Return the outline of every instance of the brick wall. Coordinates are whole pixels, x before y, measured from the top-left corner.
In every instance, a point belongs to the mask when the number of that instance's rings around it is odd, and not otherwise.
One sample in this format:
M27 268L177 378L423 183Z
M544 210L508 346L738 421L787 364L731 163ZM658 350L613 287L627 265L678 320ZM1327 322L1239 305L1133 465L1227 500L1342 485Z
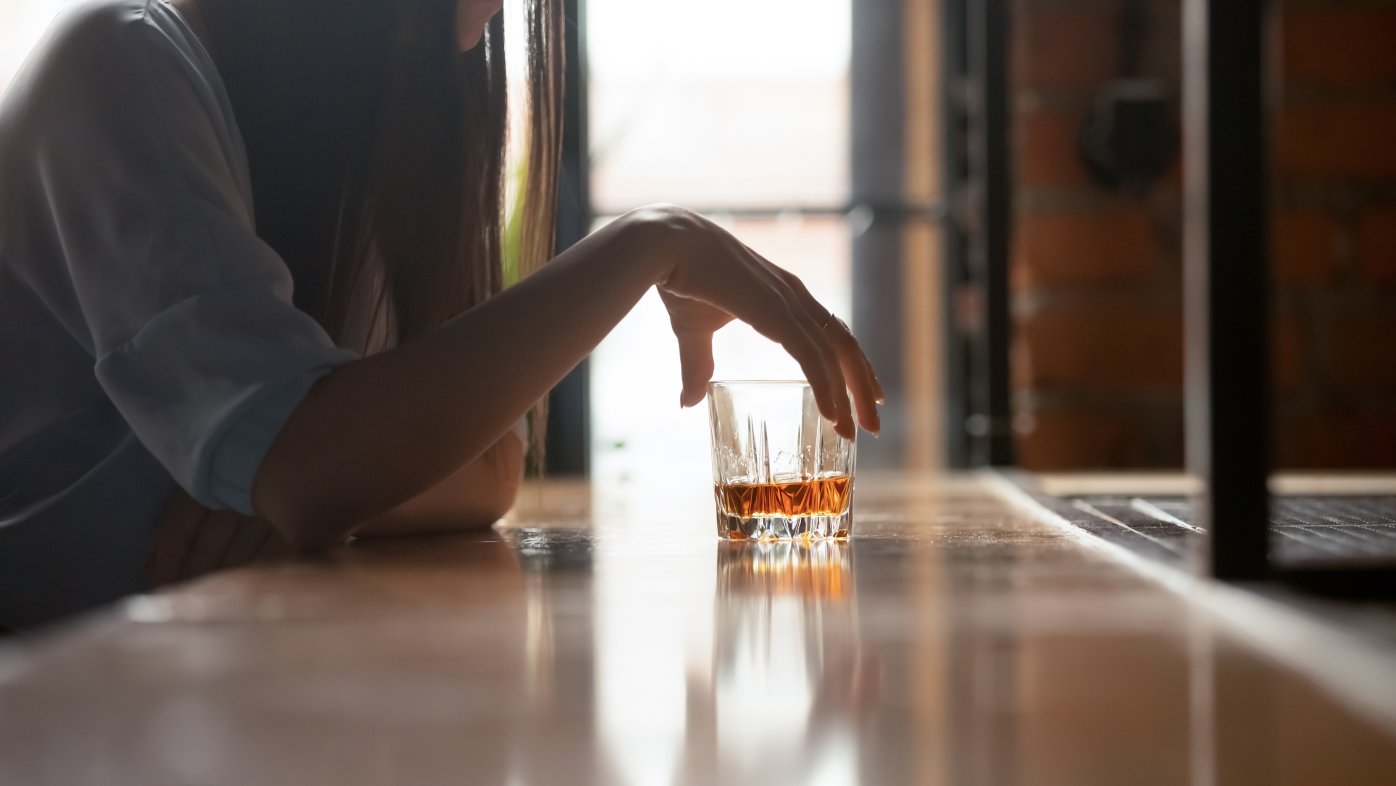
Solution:
M1146 193L1123 195L1093 184L1077 154L1078 131L1099 88L1119 74L1118 2L1111 0L1015 0L1012 49L1015 230L1013 257L1014 375L1020 460L1034 469L1180 466L1182 461L1181 200L1179 166ZM1284 0L1277 15L1273 49L1279 84L1274 119L1274 370L1276 393L1275 458L1284 467L1396 467L1396 0ZM1176 96L1180 77L1180 5L1178 0L1148 0L1150 28L1138 60L1142 75L1157 78Z

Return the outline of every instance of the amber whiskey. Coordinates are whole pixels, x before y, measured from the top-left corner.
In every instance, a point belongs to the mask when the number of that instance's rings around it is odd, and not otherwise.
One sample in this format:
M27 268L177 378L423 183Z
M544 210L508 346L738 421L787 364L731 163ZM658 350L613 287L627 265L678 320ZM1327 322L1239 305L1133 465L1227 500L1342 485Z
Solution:
M733 483L719 484L717 491L720 506L725 513L742 518L763 517L833 516L841 514L847 510L852 479L845 474L813 479L763 483Z
M816 478L771 481L763 483L741 482L719 483L715 488L720 536L730 539L784 539L808 537L846 538L851 517L850 505L853 483L850 475L830 475Z

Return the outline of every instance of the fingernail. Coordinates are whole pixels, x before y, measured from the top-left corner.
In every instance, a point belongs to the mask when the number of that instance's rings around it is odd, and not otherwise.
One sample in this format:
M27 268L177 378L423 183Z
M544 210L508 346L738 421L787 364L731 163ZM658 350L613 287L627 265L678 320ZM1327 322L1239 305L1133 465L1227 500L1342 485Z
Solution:
M879 396L874 403L879 406L885 405L885 397Z

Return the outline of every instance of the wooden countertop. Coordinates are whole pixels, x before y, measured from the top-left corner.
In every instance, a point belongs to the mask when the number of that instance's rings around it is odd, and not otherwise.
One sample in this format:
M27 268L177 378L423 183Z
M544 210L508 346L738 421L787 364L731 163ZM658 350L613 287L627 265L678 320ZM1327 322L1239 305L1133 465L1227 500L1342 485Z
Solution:
M1074 784L1391 783L1396 769L1396 737L1250 644L1189 600L1007 506L973 478L917 480L869 476L858 479L855 540L840 545L724 544L715 540L709 489L596 489L556 481L528 487L518 512L499 529L461 536L353 544L320 561L240 569L129 602L31 643L0 650L0 783L7 784L681 784Z

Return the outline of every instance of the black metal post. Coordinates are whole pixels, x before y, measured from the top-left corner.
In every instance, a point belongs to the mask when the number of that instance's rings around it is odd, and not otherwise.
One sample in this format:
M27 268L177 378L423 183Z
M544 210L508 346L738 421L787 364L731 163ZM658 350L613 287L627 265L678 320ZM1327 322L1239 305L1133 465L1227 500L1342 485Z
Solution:
M566 63L563 104L564 131L560 165L556 227L556 243L559 252L589 234L592 218L589 191L588 145L586 99L586 65L584 44L585 0L564 0L565 27L564 44ZM561 381L550 394L547 442L547 466L549 474L568 475L583 475L587 473L589 452L588 403L589 376L587 359L583 361Z
M982 0L966 4L969 40L970 143L968 147L971 186L969 192L971 225L969 256L971 274L977 286L982 310L982 331L971 358L970 415L965 423L973 440L972 462L1006 467L1014 462L1009 352L1011 340L1009 267L1012 209L1012 187L1009 163L1009 113L1008 70L1009 0Z
M942 333L941 342L945 396L943 417L944 455L946 467L962 468L970 466L970 441L966 428L969 411L971 325L966 324L961 295L973 286L968 270L968 249L969 227L967 206L969 174L967 155L969 97L967 88L969 76L966 0L943 0L941 6L941 30L942 78L941 82L942 190L947 203L942 235Z
M1259 578L1267 573L1269 439L1267 213L1268 148L1265 117L1264 0L1186 0L1184 28L1185 237L1186 411L1188 467L1205 482L1195 522L1210 532L1209 564L1212 575L1224 579Z

